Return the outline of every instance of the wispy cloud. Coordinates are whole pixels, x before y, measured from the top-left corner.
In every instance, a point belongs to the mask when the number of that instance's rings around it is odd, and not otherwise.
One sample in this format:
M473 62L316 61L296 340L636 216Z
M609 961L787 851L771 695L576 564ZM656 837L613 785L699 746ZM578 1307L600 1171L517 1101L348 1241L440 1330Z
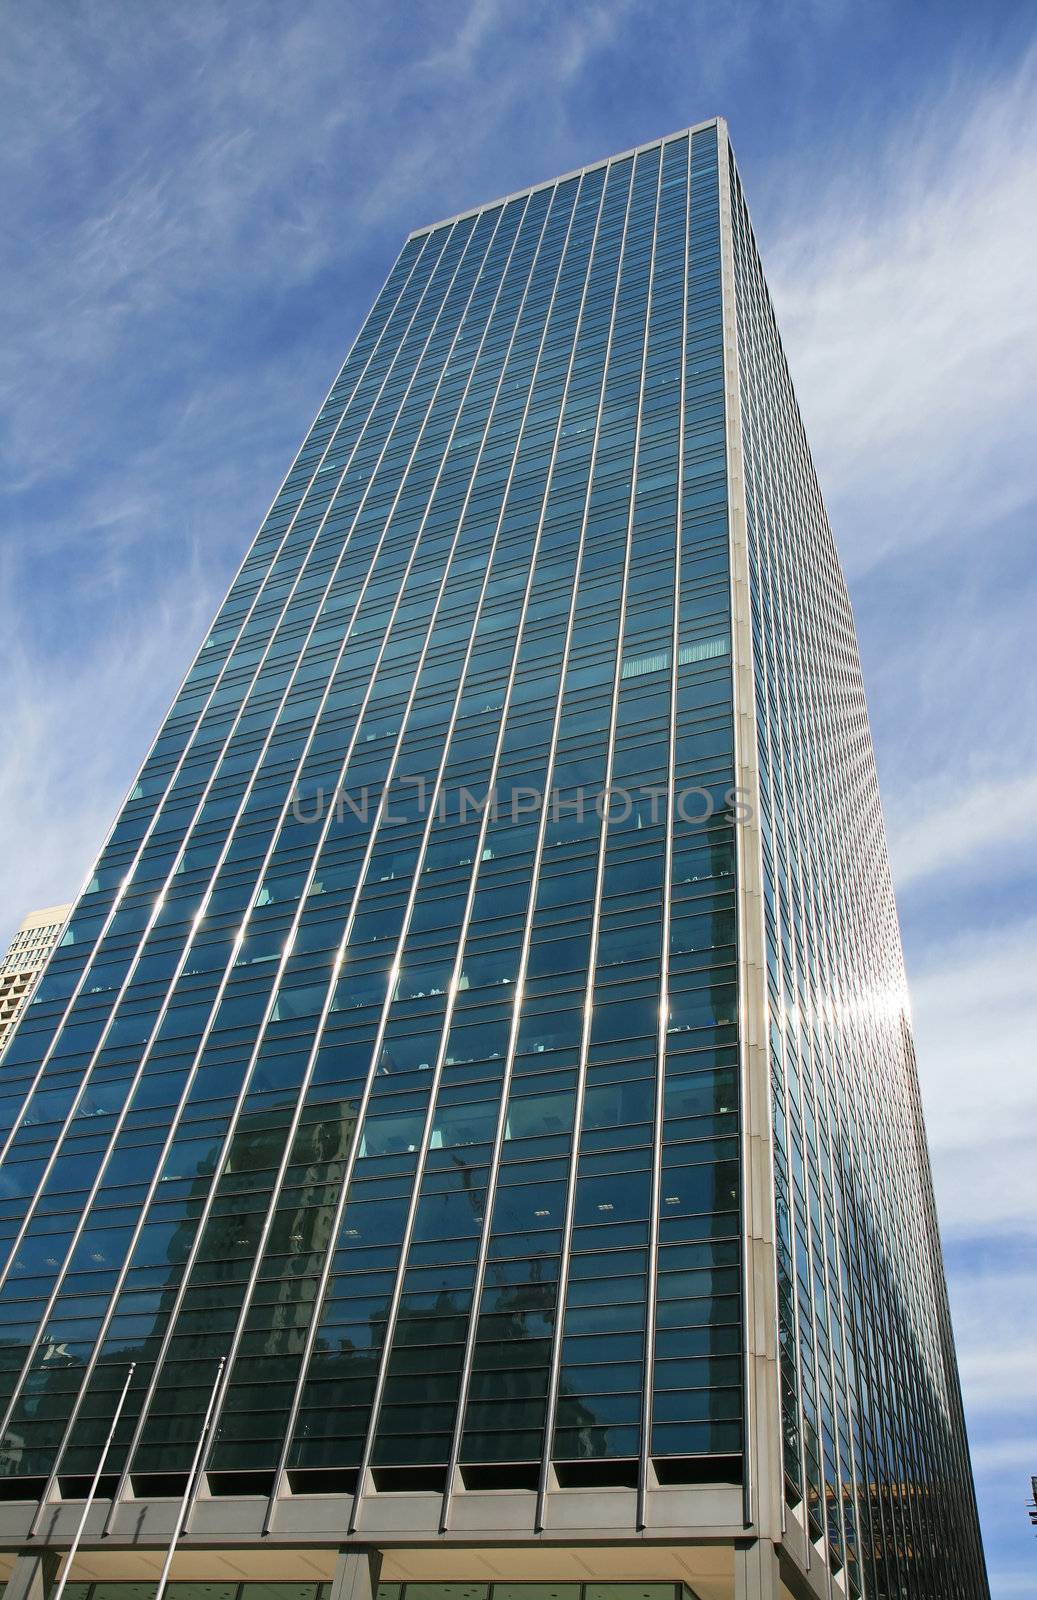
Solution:
M1010 74L984 79L961 65L950 81L929 89L910 117L875 127L864 152L825 148L825 176L810 162L811 195L791 172L785 183L788 210L781 216L772 200L767 216L775 237L767 262L808 427L851 571L858 571L908 544L938 536L960 542L1032 499L1037 488L1031 407L1037 374L1037 54L1033 48Z
M467 183L472 201L489 199L502 190L502 179L487 176L488 186L480 194L478 185L487 169L487 153L521 149L527 175L510 186L551 176L562 150L570 150L567 165L578 163L578 132L570 125L567 92L597 53L614 42L634 9L633 0L613 0L561 8L546 0L532 0L519 11L496 0L472 0L455 34L401 65L379 110L379 119L420 116L420 135L387 152L374 183L363 196L360 217L367 224L381 222L409 207L417 207L419 221L435 221L440 213L430 197L444 191L443 151L450 150L449 183L453 191ZM535 93L536 117L528 118L531 94ZM506 154L498 174L511 168Z
M1032 977L1037 968L1037 919L1014 921L987 934L971 929L930 945L912 979L912 1007L940 1211L944 1226L951 1232L980 1233L1003 1226L1019 1237L1037 1232L1037 1181L1034 1176L1033 1151L1037 1146L1037 994Z
M1028 772L963 786L960 776L954 785L932 784L922 786L912 795L899 797L903 818L891 831L891 852L899 888L936 874L965 870L981 874L987 881L1003 871L1018 871L1021 851L1031 856L1037 843L1037 772Z
M985 1524L985 1539L994 1599L1032 1593L1032 1540L1024 1507L1034 1466L1034 1440L1037 1435L1037 1404L1032 1377L1037 1361L1037 1261L1033 1247L1015 1247L1015 1262L1005 1264L1010 1237L986 1251L982 1245L954 1252L950 1286L960 1373L967 1403L972 1461Z
M921 948L912 986L914 1023L959 1364L993 1594L997 1599L1032 1592L1032 1576L1022 1580L1033 1562L1023 1504L1032 1470L1037 1408L1032 1375L1037 1365L1037 1190L1033 1154L1037 1140L1037 998L1032 977L1037 961L1037 920L1011 916L996 931L983 933L967 925L954 935L934 938Z
M7 11L0 73L0 163L6 204L0 246L0 507L6 535L0 563L0 801L5 823L0 941L28 906L67 898L83 877L219 597L404 234L411 228L718 112L730 119L823 485L854 586L906 923L920 1064L986 1517L1004 1550L996 1594L1031 1593L1029 1540L1001 1529L1000 1507L1023 1496L1009 1397L1032 1361L1029 1267L997 1244L1031 1232L1035 1010L1025 979L1037 962L1037 930L1011 868L1032 865L1037 740L1021 689L1037 603L1031 532L1037 470L1029 436L1037 376L1036 52L1020 8L909 7L830 0L742 0L692 7L683 0L411 0L404 8L331 0L146 8L43 0Z
M1031 437L1037 366L1037 129L1033 115L1037 54L1032 48L998 73L958 65L944 82L930 82L913 114L885 121L865 106L859 127L835 130L822 174L817 161L783 175L785 202L764 207L769 271L803 410L863 627L864 663L878 734L896 883L905 896L913 1017L941 1226L950 1261L949 1287L995 1596L1030 1593L1023 1504L1035 1425L1031 1376L1035 1365L1037 1194L1032 1153L1037 1142L1037 993L1037 927L1025 894L1037 861L1037 752L1033 722L1026 712L1034 596L1031 531L1037 476ZM868 132L866 159L847 152Z
M105 648L85 647L78 670L70 674L62 663L53 666L41 661L20 619L7 610L0 619L4 634L4 736L0 749L0 813L5 818L5 921L14 922L28 907L71 899L79 889L113 818L113 797L128 785L127 742L142 759L175 687L168 664L182 655L184 627L200 638L210 609L189 569L166 588L158 604L123 610L118 631L105 640Z

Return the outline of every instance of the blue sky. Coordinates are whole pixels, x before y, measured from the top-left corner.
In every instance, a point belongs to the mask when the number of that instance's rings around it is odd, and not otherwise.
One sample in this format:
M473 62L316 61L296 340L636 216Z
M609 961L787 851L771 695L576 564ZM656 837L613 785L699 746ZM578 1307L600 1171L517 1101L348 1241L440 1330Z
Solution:
M422 0L372 6L341 0L155 6L39 0L7 9L0 75L0 156L5 194L0 303L0 691L5 717L0 749L0 939L28 908L75 894L213 610L406 232L417 226L716 113L727 116L856 608L898 889L969 1423L995 1600L1036 1592L1037 1549L1022 1506L1037 1459L1037 1184L1033 1176L1037 1131L1037 744L1031 664L1037 594L1033 533L1037 475L1037 15L1031 5L745 0Z

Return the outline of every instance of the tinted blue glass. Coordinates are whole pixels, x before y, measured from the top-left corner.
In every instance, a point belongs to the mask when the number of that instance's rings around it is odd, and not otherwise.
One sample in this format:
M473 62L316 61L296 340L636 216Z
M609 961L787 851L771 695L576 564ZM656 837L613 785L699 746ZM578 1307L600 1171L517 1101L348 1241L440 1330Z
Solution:
M404 247L215 618L4 1059L0 1133L0 1461L16 1496L93 1473L130 1360L137 1368L107 1468L147 1487L188 1471L212 1406L203 1459L211 1487L355 1491L399 1486L537 1489L540 1516L551 1484L638 1487L638 1526L653 1483L735 1482L779 1428L753 1378L779 1341L786 1508L851 1593L975 1597L978 1548L906 1019L869 1001L904 985L850 614L725 136L709 125L414 235ZM742 1169L768 1152L743 1208Z

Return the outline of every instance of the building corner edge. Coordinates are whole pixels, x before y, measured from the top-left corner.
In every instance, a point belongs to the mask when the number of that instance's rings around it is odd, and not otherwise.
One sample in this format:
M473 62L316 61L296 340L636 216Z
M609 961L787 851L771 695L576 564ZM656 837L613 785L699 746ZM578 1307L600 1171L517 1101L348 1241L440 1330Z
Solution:
M780 1543L785 1530L782 1478L776 1253L760 792L745 479L743 458L732 209L731 158L726 120L717 118L717 138L729 547L735 783L737 787L736 866L738 933L738 992L741 1124L742 1250L744 1308L744 1520L759 1536Z

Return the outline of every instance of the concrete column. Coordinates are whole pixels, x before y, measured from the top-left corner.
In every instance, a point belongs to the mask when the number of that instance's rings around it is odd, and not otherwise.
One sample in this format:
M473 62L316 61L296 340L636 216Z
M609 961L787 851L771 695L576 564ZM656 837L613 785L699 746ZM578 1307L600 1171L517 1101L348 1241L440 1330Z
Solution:
M364 1548L352 1549L340 1550L332 1583L330 1600L373 1600L376 1595L382 1558L380 1551Z
M781 1591L778 1556L773 1543L767 1540L757 1540L750 1543L735 1544L735 1600L781 1600Z
M6 1586L5 1600L44 1600L56 1581L60 1562L60 1554L50 1551L21 1553L16 1559L11 1576Z

